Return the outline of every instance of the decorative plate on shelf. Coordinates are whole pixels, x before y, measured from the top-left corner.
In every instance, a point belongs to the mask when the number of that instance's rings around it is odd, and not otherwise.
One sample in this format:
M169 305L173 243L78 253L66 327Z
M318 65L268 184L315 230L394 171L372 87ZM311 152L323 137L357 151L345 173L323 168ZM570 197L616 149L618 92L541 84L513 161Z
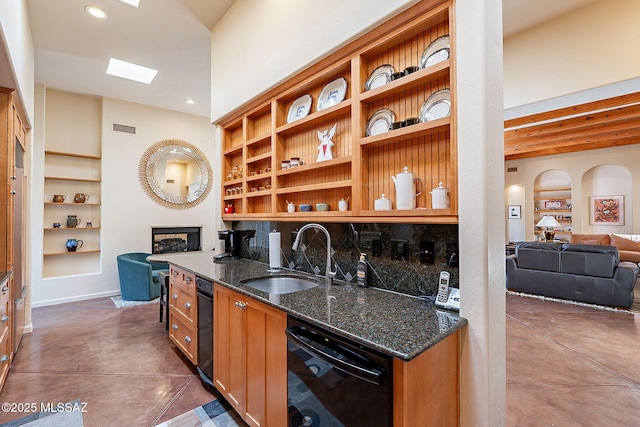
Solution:
M431 43L425 50L422 55L420 63L420 67L423 69L436 64L445 60L450 57L450 40L449 35L445 35L438 38Z
M395 115L392 110L386 109L380 109L374 113L368 121L366 131L366 136L372 136L377 135L388 132L390 129L392 124L395 120Z
M419 116L421 122L426 122L435 120L449 116L451 112L450 89L443 89L432 94L421 107Z
M311 108L312 100L311 96L309 94L305 94L294 101L289 110L287 119L287 123L290 123L306 116L307 116Z
M317 111L320 111L335 105L343 101L345 98L347 86L347 82L345 78L338 78L325 86L320 94L318 101L317 107Z
M378 88L392 81L392 75L396 72L393 66L389 64L385 64L376 68L370 75L367 80L365 84L364 90L366 91Z

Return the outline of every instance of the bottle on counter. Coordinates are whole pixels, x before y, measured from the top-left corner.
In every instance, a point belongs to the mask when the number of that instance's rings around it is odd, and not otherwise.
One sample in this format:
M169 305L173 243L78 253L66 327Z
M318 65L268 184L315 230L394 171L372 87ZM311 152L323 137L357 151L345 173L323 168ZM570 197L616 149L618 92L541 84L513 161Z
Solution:
M357 264L357 271L356 282L358 286L364 287L368 287L368 265L366 259L366 254L361 252L360 259Z

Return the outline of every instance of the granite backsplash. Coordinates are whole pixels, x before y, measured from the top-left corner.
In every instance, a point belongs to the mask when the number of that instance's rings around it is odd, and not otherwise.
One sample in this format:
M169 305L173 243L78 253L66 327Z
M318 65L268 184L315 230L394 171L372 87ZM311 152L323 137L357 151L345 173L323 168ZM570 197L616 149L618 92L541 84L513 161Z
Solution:
M458 225L390 224L383 223L365 224L333 223L321 223L331 234L332 260L332 270L337 272L336 279L355 283L356 267L361 253L366 253L369 266L369 285L410 295L420 296L436 294L439 274L443 269L451 274L450 286L459 287L458 261ZM269 233L274 230L281 232L282 263L284 267L324 275L326 263L326 238L324 234L313 229L305 231L301 242L305 244L296 252L291 249L295 234L306 222L239 221L231 223L234 230L255 230L254 237L243 241L241 253L243 258L269 263Z

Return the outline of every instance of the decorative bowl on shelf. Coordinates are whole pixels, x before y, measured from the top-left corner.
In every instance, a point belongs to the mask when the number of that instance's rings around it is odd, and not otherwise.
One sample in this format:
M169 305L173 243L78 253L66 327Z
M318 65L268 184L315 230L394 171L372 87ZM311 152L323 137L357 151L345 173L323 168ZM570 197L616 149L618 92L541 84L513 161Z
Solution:
M329 211L329 204L325 203L319 203L317 204L316 205L316 210L319 211Z
M309 212L313 209L312 208L310 204L300 204L299 207L300 211L305 212Z

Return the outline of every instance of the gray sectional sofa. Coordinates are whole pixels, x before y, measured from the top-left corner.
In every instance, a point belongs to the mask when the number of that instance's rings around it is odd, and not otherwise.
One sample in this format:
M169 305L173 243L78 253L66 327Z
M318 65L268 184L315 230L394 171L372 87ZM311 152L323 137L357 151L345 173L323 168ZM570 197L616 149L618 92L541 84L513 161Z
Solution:
M634 289L638 275L639 268L637 264L630 262L620 262L618 250L615 246L584 244L565 244L538 242L517 242L515 254L507 256L506 265L507 274L506 281L507 289L515 291L613 307L630 308L634 299Z

